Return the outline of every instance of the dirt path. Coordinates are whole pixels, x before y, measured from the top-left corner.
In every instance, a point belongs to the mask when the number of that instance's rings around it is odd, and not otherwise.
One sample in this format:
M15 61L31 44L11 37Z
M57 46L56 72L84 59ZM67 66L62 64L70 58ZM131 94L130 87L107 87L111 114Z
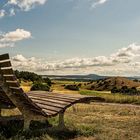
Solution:
M116 106L125 107L138 108L140 109L140 105L129 104L125 104L115 103L105 103L99 102L95 102L92 104L99 105L105 105Z

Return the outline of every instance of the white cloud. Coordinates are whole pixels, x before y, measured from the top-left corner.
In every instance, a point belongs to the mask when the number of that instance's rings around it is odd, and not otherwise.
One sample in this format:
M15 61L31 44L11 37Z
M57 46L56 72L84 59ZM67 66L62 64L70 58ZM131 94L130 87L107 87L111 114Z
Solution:
M106 3L108 0L98 0L92 4L92 8L94 8L98 6L98 5L102 5Z
M5 10L1 9L3 10L0 10L0 18L4 17L5 15Z
M17 30L13 31L7 33L3 35L2 36L0 40L1 41L12 41L13 42L18 41L29 38L31 37L31 33L30 32L23 29L15 29Z
M9 11L9 16L13 16L17 13L15 13L15 9L13 8L12 7Z
M14 43L9 42L11 43L1 43L0 41L0 48L10 47L14 47Z
M64 74L69 74L82 73L80 74L89 73L93 73L109 75L118 75L139 74L140 72L140 61L138 61L140 56L140 46L135 44L132 44L127 47L120 49L115 53L114 53L107 57L108 56L101 56L90 58L78 58L68 59L63 61L49 62L33 57L29 58L27 58L21 55L22 54L13 57L12 60L15 69L23 70L27 70L42 73L46 73L57 74L55 73Z
M46 4L44 3L48 0L9 0L8 3L8 5L13 5L17 6L20 10L24 11L28 11L35 7L37 5L41 5Z
M32 38L31 37L31 33L30 32L23 29L15 29L17 30L6 33L1 33L0 36L0 48L9 47L13 47L16 42L19 41L26 39Z
M0 17L3 17L7 15L12 16L14 16L17 12L22 11L29 11L35 7L39 5L42 5L46 3L48 1L46 0L8 0L3 7L1 11L0 9Z

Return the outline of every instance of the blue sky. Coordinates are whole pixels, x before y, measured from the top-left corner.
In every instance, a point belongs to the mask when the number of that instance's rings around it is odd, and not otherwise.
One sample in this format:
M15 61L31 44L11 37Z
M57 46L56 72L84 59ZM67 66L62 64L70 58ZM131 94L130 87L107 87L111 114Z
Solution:
M139 43L140 45L140 7L139 9L140 1L138 0L67 0L6 0L1 0L0 5L0 33L1 31L0 40L0 49L1 53L9 52L13 60L13 65L20 70L27 70L48 74L82 74L95 73L103 75L139 75L140 65L139 59L140 48ZM126 54L120 57L120 52L124 49ZM29 60L34 66L34 68L30 68L28 64ZM17 38L13 40L12 35L13 31ZM41 68L36 68L37 65ZM126 69L123 69L125 65ZM131 54L131 61L130 59Z

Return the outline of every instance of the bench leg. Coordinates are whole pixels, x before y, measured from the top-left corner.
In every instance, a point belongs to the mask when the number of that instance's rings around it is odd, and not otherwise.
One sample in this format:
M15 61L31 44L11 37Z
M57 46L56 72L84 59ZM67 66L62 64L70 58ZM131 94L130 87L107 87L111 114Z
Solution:
M30 120L26 119L28 120L24 119L24 128L22 129L27 130L28 130L30 126Z
M65 128L64 117L64 112L60 112L59 115L59 122L58 127L61 129Z

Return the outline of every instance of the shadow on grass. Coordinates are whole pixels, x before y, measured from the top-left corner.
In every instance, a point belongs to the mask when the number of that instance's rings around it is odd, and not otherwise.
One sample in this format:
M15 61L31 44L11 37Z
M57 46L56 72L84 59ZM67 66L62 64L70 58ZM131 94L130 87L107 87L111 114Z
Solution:
M64 129L62 130L57 127L58 126L53 126L48 123L48 121L44 122L46 123L42 123L35 121L31 122L30 129L31 130L27 130L23 131L23 121L15 120L17 121L14 120L10 121L9 122L0 124L0 132L1 134L0 139L2 138L4 140L3 137L5 137L5 140L9 138L13 138L14 140L25 139L32 139L40 137L45 137L47 136L51 138L59 140L63 140L72 138L76 137L77 133L76 130Z

